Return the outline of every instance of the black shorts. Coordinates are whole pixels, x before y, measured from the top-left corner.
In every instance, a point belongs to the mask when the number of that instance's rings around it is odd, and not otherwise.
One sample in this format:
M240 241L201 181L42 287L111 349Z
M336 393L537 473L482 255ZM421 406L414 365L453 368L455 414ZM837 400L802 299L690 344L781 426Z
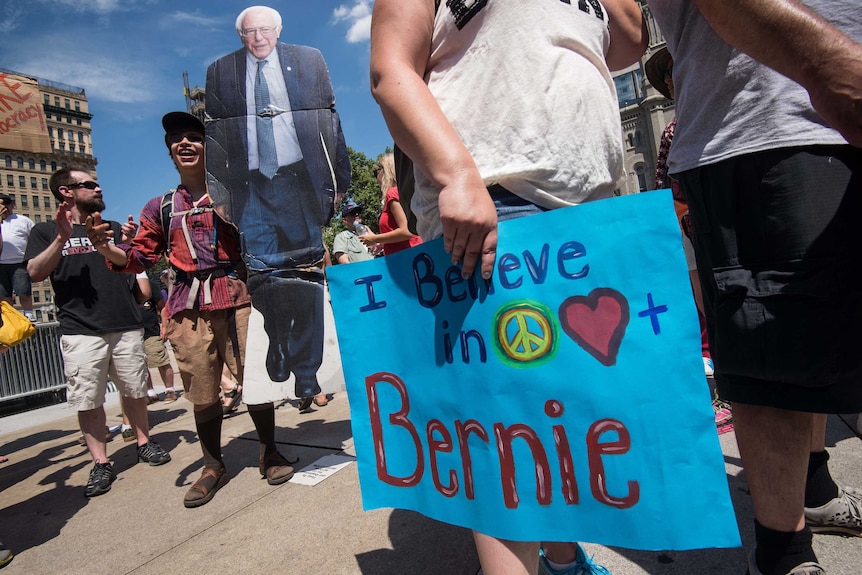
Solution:
M718 392L726 400L791 410L821 413L853 413L862 411L862 192L862 150L848 146L819 146L780 149L746 155L681 173L678 177L690 207L698 269L703 287L711 355L715 363Z

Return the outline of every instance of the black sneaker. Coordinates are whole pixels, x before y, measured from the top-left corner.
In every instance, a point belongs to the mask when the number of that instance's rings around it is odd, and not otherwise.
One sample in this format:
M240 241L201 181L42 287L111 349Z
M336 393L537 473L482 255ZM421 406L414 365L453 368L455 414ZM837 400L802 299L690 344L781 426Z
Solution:
M166 463L171 460L171 456L162 448L156 443L151 440L146 444L138 447L138 457L140 462L145 462L152 466L158 466Z
M117 478L110 463L96 463L90 473L88 482L85 488L85 496L90 497L94 497L108 492L111 488L111 484Z

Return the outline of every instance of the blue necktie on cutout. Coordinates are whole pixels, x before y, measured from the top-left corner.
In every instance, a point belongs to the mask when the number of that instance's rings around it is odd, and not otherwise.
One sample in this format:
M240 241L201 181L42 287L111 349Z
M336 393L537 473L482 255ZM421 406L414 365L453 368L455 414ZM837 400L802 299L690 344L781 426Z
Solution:
M268 85L265 77L262 72L263 66L267 64L267 60L257 61L258 66L255 80L254 93L256 113L256 127L258 150L259 170L261 174L271 179L278 170L278 162L271 115Z

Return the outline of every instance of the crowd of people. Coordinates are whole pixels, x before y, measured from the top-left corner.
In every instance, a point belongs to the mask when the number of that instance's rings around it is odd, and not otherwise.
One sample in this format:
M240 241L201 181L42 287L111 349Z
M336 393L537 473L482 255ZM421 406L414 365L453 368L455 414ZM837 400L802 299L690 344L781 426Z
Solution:
M746 566L750 575L815 575L826 573L812 549L812 532L862 534L862 492L832 480L825 443L826 413L862 411L862 359L857 353L862 300L854 226L862 201L862 24L851 0L691 0L648 0L668 45L647 69L652 83L676 104L676 119L664 134L656 186L673 188L678 203L682 239L690 256L692 286L705 322L704 370L715 378L720 399L732 403L736 436L754 506L756 543ZM150 286L140 287L134 277L166 257L171 265L161 333L171 342L202 450L203 472L182 501L188 509L207 504L230 477L221 454L221 425L242 396L247 326L252 304L265 315L274 305L308 328L298 335L268 321L267 369L275 382L293 370L302 404L326 405L316 380L287 350L299 346L320 366L316 344L305 340L320 324L272 296L317 300L326 256L319 225L344 192L349 177L328 165L333 181L321 181L316 170L323 162L305 147L306 116L284 123L285 59L301 66L320 67L319 54L280 44L281 17L271 8L253 7L238 15L236 29L244 48L210 67L212 78L256 94L238 105L251 117L239 127L249 174L242 190L231 190L236 173L209 178L205 146L213 145L207 125L183 111L164 115L165 144L181 181L175 190L147 201L138 222L102 221L102 188L88 170L71 165L52 174L49 187L60 205L53 221L32 225L15 215L8 197L0 196L3 238L27 228L28 242L0 260L0 297L29 297L29 282L50 278L56 294L68 391L94 464L84 494L91 498L108 492L116 476L106 454L104 400L108 377L118 386L140 461L158 467L172 459L150 436L147 415L148 365L161 370L168 402L176 398L160 335L141 318L161 307ZM362 207L347 199L340 206L345 231L337 235L331 252L337 265L386 256L438 236L466 277L494 273L497 222L612 196L624 170L617 102L611 73L640 61L650 42L641 7L633 0L593 2L451 2L376 0L371 25L371 88L396 144L414 166L409 203L401 204L393 155L381 155L375 168L383 209L376 234L361 222ZM473 535L484 575L605 575L609 572L574 542L508 541L477 532ZM273 402L247 405L259 439L259 470L271 486L293 477L292 463L276 447ZM344 145L339 123L325 102L313 121L331 127L333 150ZM290 147L268 141L268 135L287 129L292 136ZM288 225L272 216L286 205L296 213ZM217 201L215 183L233 193L230 202ZM226 77L238 65L244 71L239 80ZM416 235L408 224L408 211L416 218ZM215 105L233 105L216 94Z

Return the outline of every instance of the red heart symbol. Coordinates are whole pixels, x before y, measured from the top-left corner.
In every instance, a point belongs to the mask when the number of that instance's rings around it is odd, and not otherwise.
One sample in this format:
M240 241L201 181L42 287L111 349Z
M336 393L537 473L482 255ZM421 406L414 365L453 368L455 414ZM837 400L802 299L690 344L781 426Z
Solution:
M572 296L563 301L559 309L559 316L562 328L577 344L606 366L615 365L616 358L629 318L629 307L626 299L621 293L609 288L597 288L587 296Z

